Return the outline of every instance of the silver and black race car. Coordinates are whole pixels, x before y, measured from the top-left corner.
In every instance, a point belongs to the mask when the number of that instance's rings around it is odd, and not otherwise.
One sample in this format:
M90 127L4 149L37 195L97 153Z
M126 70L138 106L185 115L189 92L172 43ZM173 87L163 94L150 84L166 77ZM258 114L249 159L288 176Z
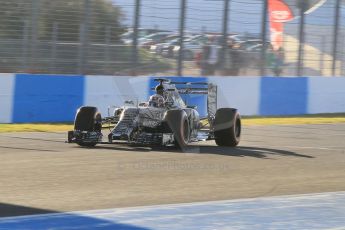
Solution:
M241 119L237 109L231 108L221 108L217 109L217 86L211 83L197 82L173 82L167 79L155 79L158 83L155 89L156 93L150 97L150 101L135 104L133 101L126 101L125 105L114 109L113 115L103 118L97 108L88 106L82 107L77 111L74 123L74 130L68 132L68 143L76 143L81 146L92 147L99 143L118 143L123 142L131 144L154 146L176 146L180 148L186 147L189 143L214 139L217 145L222 146L238 146L241 135ZM187 105L180 95L185 94L189 95L196 94L207 95L207 116L201 117L198 112L196 106L191 105ZM110 128L107 142L102 142L103 138L102 129Z

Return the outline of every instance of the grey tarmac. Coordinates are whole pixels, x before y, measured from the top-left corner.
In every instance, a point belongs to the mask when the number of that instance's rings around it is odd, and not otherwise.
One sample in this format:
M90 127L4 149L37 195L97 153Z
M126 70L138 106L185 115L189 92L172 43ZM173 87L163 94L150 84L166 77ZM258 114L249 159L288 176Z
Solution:
M94 148L84 148L65 143L68 134L59 132L35 133L0 133L0 217L55 212L76 211L150 205L222 200L282 195L345 191L345 124L308 125L254 126L244 127L240 146L236 148L217 147L213 141L196 143L184 152L171 148L154 148L123 145L99 145Z

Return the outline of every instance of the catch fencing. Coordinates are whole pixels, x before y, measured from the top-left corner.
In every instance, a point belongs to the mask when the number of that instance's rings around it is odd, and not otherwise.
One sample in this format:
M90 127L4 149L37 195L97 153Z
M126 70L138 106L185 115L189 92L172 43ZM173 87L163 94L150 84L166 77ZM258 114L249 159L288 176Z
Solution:
M274 57L274 52L267 44L271 41L270 30L269 0L182 0L178 1L164 0L61 0L52 2L47 0L16 0L10 1L0 0L1 7L0 26L0 72L5 73L91 74L102 75L162 75L195 76L204 75L198 58L202 57L203 48L208 44L211 37L217 37L219 50L218 59L223 61L230 40L238 44L238 71L232 75L249 76L262 76L277 75L274 70L275 64L270 61L270 56ZM287 1L294 14L294 19L284 24L282 47L283 57L279 67L281 76L345 76L345 1L339 0L319 1L315 0L301 1L307 5L296 5L297 1ZM220 62L213 75L223 75L224 63ZM144 36L151 33L151 37Z

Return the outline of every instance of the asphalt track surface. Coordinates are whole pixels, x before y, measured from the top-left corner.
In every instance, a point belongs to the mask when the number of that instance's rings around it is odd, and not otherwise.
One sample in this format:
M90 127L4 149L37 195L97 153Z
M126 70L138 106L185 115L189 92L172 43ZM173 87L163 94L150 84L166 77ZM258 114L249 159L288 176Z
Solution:
M77 145L64 143L66 139L66 133L0 133L0 217L44 213L87 210L206 201L225 200L283 195L345 191L345 124L335 124L331 125L295 125L273 126L252 126L244 128L239 148L229 148L217 147L213 141L199 143L193 146L186 152L180 152L174 149L134 147L123 145L100 145L92 149L78 147Z

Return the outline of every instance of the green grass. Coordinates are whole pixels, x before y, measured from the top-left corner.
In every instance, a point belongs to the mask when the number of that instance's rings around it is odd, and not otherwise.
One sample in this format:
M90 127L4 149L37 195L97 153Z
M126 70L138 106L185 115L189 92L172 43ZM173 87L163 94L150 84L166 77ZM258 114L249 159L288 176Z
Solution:
M314 115L293 116L267 117L242 117L242 122L244 126L263 125L291 125L314 124L326 124L345 123L345 114L318 114ZM73 123L54 124L56 123L42 124L0 124L0 133L7 132L53 132L66 131L73 130Z

